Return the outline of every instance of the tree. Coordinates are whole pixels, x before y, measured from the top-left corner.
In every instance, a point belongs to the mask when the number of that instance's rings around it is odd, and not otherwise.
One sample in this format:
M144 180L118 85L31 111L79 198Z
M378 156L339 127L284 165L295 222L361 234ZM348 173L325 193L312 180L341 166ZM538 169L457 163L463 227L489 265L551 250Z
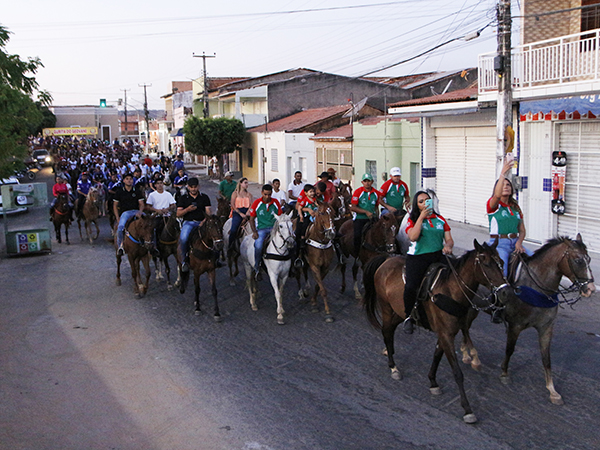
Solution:
M187 150L194 154L218 157L219 171L222 177L223 171L223 166L222 155L231 153L239 149L245 138L246 131L242 122L233 118L211 118L201 119L195 116L190 116L184 124L185 145Z
M39 58L30 58L23 60L17 55L10 55L4 50L10 38L10 32L4 27L0 26L0 176L4 177L12 174L14 160L23 158L26 154L26 140L32 131L37 129L44 119L42 108L47 106L51 102L51 97L47 92L39 90L39 86L34 76L39 68L43 66ZM38 106L32 97L37 94Z

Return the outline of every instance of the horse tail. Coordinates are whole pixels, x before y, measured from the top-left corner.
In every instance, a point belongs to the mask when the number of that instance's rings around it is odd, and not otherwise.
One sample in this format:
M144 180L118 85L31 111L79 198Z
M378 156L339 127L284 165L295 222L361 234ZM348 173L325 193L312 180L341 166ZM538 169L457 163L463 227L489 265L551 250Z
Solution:
M363 299L363 306L368 320L373 327L380 330L382 326L379 320L377 312L377 294L374 277L376 272L381 265L388 259L388 255L384 254L383 255L379 255L371 259L363 268L363 281L365 292Z

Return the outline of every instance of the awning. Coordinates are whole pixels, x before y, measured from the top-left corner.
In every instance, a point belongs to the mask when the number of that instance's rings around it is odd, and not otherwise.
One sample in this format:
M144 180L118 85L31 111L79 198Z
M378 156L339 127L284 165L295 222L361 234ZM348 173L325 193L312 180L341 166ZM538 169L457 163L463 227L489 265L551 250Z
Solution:
M580 114L587 114L590 112L596 116L600 115L600 95L587 95L583 96L560 98L546 100L524 101L520 103L520 114L523 115L530 113L535 114L539 113L548 114L553 113L557 114L563 111L568 114L576 112Z
M183 128L179 128L179 129L175 131L170 134L171 137L182 137L184 136L183 132Z

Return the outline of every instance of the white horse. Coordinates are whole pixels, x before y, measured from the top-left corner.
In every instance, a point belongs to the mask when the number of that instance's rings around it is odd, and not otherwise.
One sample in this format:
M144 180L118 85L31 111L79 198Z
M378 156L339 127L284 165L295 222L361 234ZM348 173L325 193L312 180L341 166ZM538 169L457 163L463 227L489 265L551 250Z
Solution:
M278 324L285 324L283 316L284 312L282 300L284 286L288 278L291 265L291 250L295 245L295 237L290 213L289 215L283 214L277 217L269 238L266 242L266 250L263 259L272 286L274 290L277 303L277 320ZM243 238L240 248L241 257L244 265L246 276L246 282L249 292L252 310L256 311L258 308L256 302L257 286L254 276L255 258L254 239L250 234Z

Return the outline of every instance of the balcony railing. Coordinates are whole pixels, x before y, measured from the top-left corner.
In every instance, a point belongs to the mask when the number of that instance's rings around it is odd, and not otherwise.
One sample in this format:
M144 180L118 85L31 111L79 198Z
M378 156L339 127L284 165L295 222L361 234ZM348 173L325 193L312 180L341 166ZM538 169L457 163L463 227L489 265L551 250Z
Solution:
M531 43L512 48L512 84L515 89L520 89L551 85L570 84L599 79L600 29L584 32ZM497 52L479 55L478 73L479 77L479 94L496 91L498 78L493 66L493 61Z

